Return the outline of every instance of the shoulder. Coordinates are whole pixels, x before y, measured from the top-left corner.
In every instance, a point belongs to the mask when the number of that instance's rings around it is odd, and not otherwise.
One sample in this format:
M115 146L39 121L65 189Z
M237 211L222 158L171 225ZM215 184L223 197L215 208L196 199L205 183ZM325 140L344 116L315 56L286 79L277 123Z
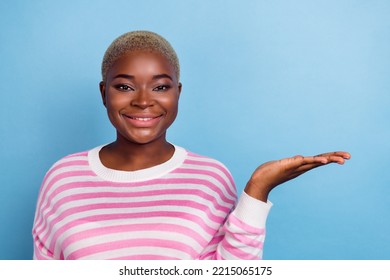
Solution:
M89 164L88 155L89 151L79 152L70 154L63 157L56 161L49 169L46 173L44 177L43 184L47 183L50 181L63 179L64 177L69 176L78 172L89 169Z
M73 178L78 178L78 180L83 180L91 174L89 167L88 158L88 151L83 151L85 152L81 152L70 154L61 158L52 165L46 173L44 177L39 191L38 202L37 206L41 206L45 202L52 200L56 194L61 192L64 185L70 185L74 181Z
M88 163L88 155L89 151L82 151L84 152L79 152L70 154L63 157L56 161L51 167L48 172L53 172L53 170L55 170L59 169L76 165L87 165Z
M218 160L208 156L202 155L187 150L187 155L183 163L183 168L191 170L197 170L193 172L197 172L211 176L221 181L222 180L226 182L231 188L235 189L234 179L228 168L224 164Z
M184 162L185 164L189 164L202 166L211 168L215 168L230 174L230 172L226 166L221 162L218 160L208 156L198 154L187 150L187 156L185 161Z

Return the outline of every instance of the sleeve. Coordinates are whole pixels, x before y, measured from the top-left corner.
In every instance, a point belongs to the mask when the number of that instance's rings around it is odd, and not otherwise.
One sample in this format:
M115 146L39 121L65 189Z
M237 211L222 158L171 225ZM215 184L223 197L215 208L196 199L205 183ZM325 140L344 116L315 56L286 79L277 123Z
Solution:
M234 210L228 215L226 220L218 232L213 238L203 255L202 253L201 259L228 259L253 260L262 258L264 239L265 241L265 227L268 214L272 205L272 203L268 201L267 203L256 199L243 192Z
M53 253L48 249L47 238L47 233L50 227L45 218L43 207L47 202L46 196L49 173L48 171L42 183L39 193L37 201L35 216L32 230L33 244L33 260L51 260L56 259Z
M33 251L34 249L33 258L35 260L51 260L55 259L52 252L48 249L44 241L44 237L42 233L41 232L39 225L43 220L39 218L43 216L41 216L41 210L38 206L37 208L33 226L32 234L33 238Z
M53 260L55 259L53 254L47 247L43 241L42 242L41 236L37 231L36 227L36 222L34 222L33 233L33 259L36 260Z
M34 236L34 250L33 259L36 260L54 260L53 254L46 248L45 247L43 243L41 243L39 239L36 240Z

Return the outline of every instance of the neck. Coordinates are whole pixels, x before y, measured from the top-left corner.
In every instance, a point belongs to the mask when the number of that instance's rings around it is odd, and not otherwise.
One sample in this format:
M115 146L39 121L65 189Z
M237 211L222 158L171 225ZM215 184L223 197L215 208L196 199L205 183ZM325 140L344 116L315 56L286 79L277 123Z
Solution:
M142 144L131 142L118 136L116 141L102 148L99 155L102 163L107 167L113 169L127 171L134 171L149 168L163 163L169 160L173 156L174 148L170 143L166 141L165 137L147 144Z

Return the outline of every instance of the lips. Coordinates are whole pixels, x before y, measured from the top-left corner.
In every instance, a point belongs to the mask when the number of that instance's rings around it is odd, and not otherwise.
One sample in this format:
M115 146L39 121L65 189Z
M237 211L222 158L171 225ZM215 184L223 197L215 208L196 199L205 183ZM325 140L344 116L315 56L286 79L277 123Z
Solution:
M136 127L148 127L153 126L157 123L159 122L162 117L162 115L132 115L124 114L125 119L131 124Z
M147 121L157 118L161 117L163 115L130 115L124 114L124 116L131 119L143 121Z

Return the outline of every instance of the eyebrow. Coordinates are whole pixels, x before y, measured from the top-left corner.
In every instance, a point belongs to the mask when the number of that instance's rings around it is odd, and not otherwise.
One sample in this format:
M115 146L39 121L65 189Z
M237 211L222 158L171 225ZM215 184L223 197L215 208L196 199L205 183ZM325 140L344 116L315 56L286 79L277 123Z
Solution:
M163 78L167 78L171 80L173 80L171 76L167 74L160 74L158 75L154 75L152 79L155 80L161 79Z
M120 78L126 78L124 79L134 80L135 78L135 76L126 74L119 74L115 76L114 75L113 79ZM151 78L154 80L162 79L163 78L167 78L171 80L173 80L171 76L167 74L157 74L159 75L155 75Z
M123 74L119 74L115 76L114 75L113 79L119 78L123 78L131 80L135 78L133 75Z

